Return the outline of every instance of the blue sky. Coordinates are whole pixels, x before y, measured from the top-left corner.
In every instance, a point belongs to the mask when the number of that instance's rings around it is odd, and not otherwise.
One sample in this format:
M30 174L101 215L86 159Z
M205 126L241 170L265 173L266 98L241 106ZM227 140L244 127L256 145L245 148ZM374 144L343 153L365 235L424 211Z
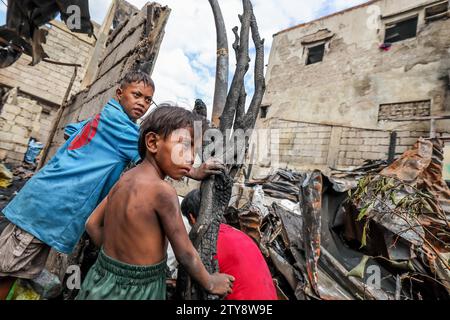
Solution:
M214 90L215 56L216 47L215 40L215 30L213 16L207 0L159 0L162 4L167 5L172 9L165 35L153 76L157 87L155 98L156 102L172 101L186 108L191 108L196 98L202 98L210 107ZM281 30L367 1L364 0L252 0L261 35L265 40L266 64L268 59L272 42L272 35ZM241 0L219 0L228 30L228 39L230 47L230 71L234 72L235 60L234 53L231 47L234 38L231 28L239 24L237 15L243 12ZM112 0L89 0L92 19L97 22L101 23ZM0 1L0 25L5 23L5 7ZM247 79L248 90L251 95L253 67L251 67ZM140 9L148 0L128 0Z

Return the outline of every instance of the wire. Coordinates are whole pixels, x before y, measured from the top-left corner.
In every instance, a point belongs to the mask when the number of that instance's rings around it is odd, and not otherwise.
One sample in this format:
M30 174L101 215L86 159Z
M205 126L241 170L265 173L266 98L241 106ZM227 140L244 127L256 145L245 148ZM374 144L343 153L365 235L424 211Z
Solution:
M1 0L1 1L8 9L8 5L3 1L5 0Z

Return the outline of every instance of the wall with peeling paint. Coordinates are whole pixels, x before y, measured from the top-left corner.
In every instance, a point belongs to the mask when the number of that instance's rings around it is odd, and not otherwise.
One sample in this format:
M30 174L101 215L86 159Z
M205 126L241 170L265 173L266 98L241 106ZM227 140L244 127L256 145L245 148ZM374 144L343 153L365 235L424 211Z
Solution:
M425 25L423 18L419 18L419 29L417 37L393 44L391 50L387 52L380 50L379 45L384 41L384 32L383 21L378 17L375 22L369 5L348 12L313 22L307 25L275 36L270 58L267 76L267 91L263 104L271 105L267 117L276 116L283 119L366 127L370 128L384 128L386 124L378 122L378 108L380 104L393 103L407 101L432 100L432 114L448 111L448 73L450 69L450 19L436 21ZM305 66L306 52L301 39L322 29L329 29L334 35L321 63ZM386 0L374 2L372 6L379 6L382 16L402 11L419 3L431 3L436 1L411 1ZM420 16L424 15L423 9L418 9ZM378 26L374 29L370 24L374 22Z
M356 127L362 129L411 132L427 132L430 128L430 121L412 122L378 121L380 105L431 100L430 115L450 114L450 86L449 82L450 64L450 19L442 19L431 22L425 22L425 7L440 2L431 0L380 0L370 2L364 5L277 33L274 37L267 74L267 90L262 104L268 106L267 119L258 119L257 128L271 127L271 119L335 126ZM385 24L401 20L418 14L418 32L417 37L393 43L389 51L380 50L379 46L384 42ZM322 39L326 39L326 48L323 61L315 64L306 65L308 45ZM441 133L450 132L450 121L437 121L437 131Z

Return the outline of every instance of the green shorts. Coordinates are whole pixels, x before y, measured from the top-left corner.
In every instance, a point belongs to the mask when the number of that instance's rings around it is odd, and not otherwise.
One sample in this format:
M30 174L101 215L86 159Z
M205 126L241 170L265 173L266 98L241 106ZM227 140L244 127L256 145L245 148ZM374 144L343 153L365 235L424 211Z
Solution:
M97 261L90 270L87 275L75 300L166 300L166 260L151 266L141 266L126 264L107 256L102 248L99 254Z

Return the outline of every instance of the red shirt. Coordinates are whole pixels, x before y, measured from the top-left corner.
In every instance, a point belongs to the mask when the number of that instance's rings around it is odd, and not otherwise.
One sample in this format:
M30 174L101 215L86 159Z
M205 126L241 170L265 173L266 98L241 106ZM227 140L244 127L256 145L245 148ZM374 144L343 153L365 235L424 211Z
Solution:
M227 296L224 300L277 300L277 293L268 267L264 258L255 242L248 236L242 232L226 224L221 224L218 237L217 246L217 256L220 272L232 275L235 279L233 286L233 293Z

